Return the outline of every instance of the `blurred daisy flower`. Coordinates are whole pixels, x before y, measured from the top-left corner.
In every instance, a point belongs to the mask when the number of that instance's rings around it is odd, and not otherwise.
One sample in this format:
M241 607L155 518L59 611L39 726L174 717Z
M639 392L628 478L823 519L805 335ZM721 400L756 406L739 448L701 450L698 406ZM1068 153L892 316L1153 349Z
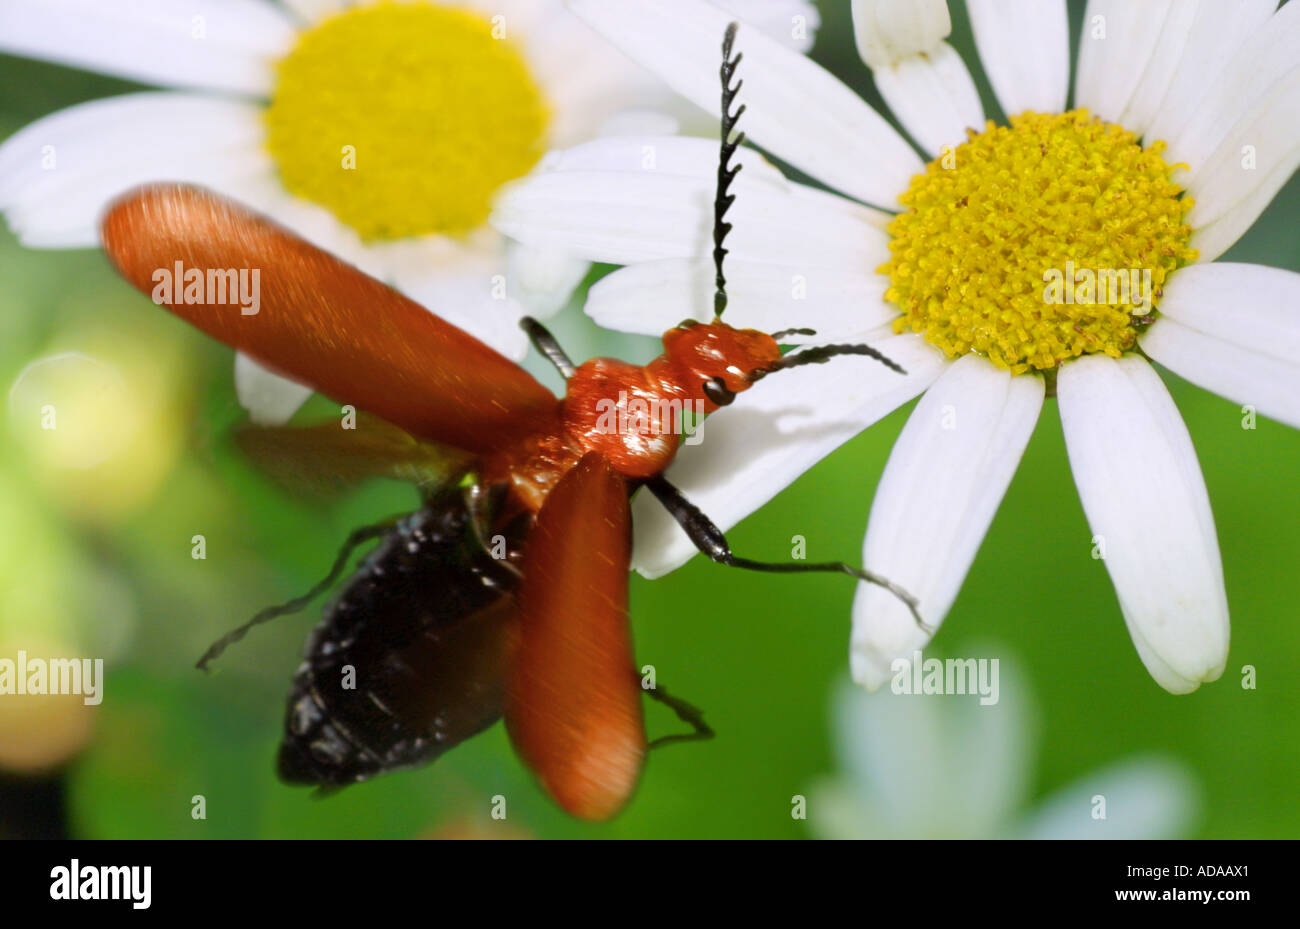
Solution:
M1031 694L1020 673L1008 659L1001 659L999 701L984 707L977 696L897 694L888 689L872 694L846 682L837 688L831 709L840 774L818 781L808 793L809 826L817 837L832 839L1150 839L1183 837L1194 824L1199 804L1197 783L1184 764L1158 755L1130 756L1075 779L1030 808L1027 804L1035 765L1036 715Z
M742 26L737 42L747 138L840 194L791 182L751 152L731 214L728 322L770 331L810 325L819 341L868 341L906 367L905 378L865 360L805 367L755 385L740 408L711 423L705 448L680 456L669 477L725 529L751 513L825 455L897 407L923 394L897 442L875 495L864 545L864 564L915 593L929 626L944 620L1006 490L1049 393L1057 397L1074 480L1139 656L1160 686L1181 694L1221 675L1229 647L1229 616L1213 516L1190 436L1150 359L1263 415L1300 427L1300 274L1248 264L1210 264L1243 234L1300 163L1300 4L1091 1L1084 16L1072 110L1067 108L1070 58L1065 0L970 0L968 8L983 66L1011 124L987 122L967 66L945 41L951 22L943 0L857 0L852 7L858 49L899 121L933 160L927 165L878 113L818 64ZM582 146L547 157L547 170L514 187L498 201L494 223L520 240L626 266L591 287L586 311L605 327L657 334L686 316L709 319L714 277L708 260L717 143L639 138ZM717 49L730 14L704 0L572 0L569 8L689 99L718 109ZM850 662L855 680L873 689L888 679L891 662L930 641L902 603L880 589L863 585L855 600ZM644 499L634 506L639 571L657 577L686 561L695 550L670 518ZM644 154L670 147L672 157L648 161Z
M528 342L516 323L523 312L546 316L563 306L588 264L566 252L511 244L485 222L501 186L532 171L545 150L627 130L675 132L674 110L695 111L649 73L628 61L555 0L283 0L0 0L0 51L39 58L170 88L83 103L39 120L0 145L0 208L23 243L34 248L95 247L99 213L114 196L142 182L196 182L251 205L321 246L398 288L511 357L523 358ZM733 10L796 51L809 46L818 16L806 0L732 0ZM261 422L284 421L310 393L240 357L236 371L241 400Z

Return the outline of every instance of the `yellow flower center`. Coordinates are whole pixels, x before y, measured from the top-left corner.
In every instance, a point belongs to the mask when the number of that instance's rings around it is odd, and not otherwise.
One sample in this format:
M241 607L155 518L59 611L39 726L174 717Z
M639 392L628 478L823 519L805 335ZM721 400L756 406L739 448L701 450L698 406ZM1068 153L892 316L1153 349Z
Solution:
M286 189L325 207L369 241L437 233L459 236L485 222L495 193L504 183L527 173L543 154L550 113L521 53L504 34L505 24L456 8L429 2L382 2L341 12L302 34L293 50L279 63L276 86L266 115L267 143Z
M1133 133L1077 110L1053 116L1028 112L1011 118L1009 128L989 123L981 134L968 129L969 140L930 163L899 199L907 209L890 221L890 260L877 270L891 277L885 297L903 311L894 329L916 331L953 358L972 351L1015 373L1054 368L1071 357L1100 352L1116 357L1134 346L1138 327L1148 322L1168 273L1195 258L1184 217L1193 203L1170 178L1171 167L1162 159L1163 141L1142 149Z

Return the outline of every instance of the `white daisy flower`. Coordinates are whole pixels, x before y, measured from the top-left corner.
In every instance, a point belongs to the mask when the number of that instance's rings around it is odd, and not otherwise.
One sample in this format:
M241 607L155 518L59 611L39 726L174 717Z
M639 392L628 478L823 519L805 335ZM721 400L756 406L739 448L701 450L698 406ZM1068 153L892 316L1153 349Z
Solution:
M77 66L168 88L85 103L53 114L21 130L0 147L0 209L24 245L63 248L96 246L98 217L108 201L135 184L158 181L195 182L249 204L407 294L511 357L523 358L528 343L517 322L524 311L546 317L563 305L589 264L561 250L518 247L485 222L500 186L531 171L548 147L572 145L608 132L677 132L675 115L699 112L612 48L555 0L252 0L0 0L0 51ZM729 14L744 17L794 51L809 47L818 16L807 0L729 0ZM235 368L241 401L263 422L285 421L310 394L242 357Z
M906 130L936 159L927 166L881 116L819 65L742 26L738 39L748 139L844 195L795 184L752 155L735 188L728 322L767 330L812 325L819 341L868 340L908 369L906 378L864 360L800 368L754 386L740 408L710 423L705 447L680 456L669 477L725 529L755 510L829 451L923 392L890 458L872 505L863 563L915 593L929 626L947 614L1020 460L1049 389L1057 396L1075 483L1140 657L1160 686L1180 694L1221 675L1229 646L1228 610L1213 517L1191 439L1150 359L1265 416L1300 427L1300 274L1245 264L1210 264L1245 232L1300 162L1300 4L1090 1L1080 42L1074 109L1067 111L1069 56L1065 0L970 0L968 7L985 70L1012 125L986 124L967 69L947 45L948 13L943 1L858 0L853 6L859 48ZM716 142L644 138L609 140L548 156L549 169L501 197L493 222L511 236L626 266L591 287L587 312L605 326L647 334L661 332L684 316L709 317L712 288L708 249ZM718 111L717 56L728 13L702 0L571 0L571 9L689 99ZM903 604L879 588L862 586L855 599L850 661L855 679L873 689L887 679L891 662L930 641ZM675 523L643 499L636 504L637 568L652 578L678 567L695 552ZM1148 271L1151 287L1123 292L1116 271ZM1089 269L1095 284L1058 287L1050 275ZM1114 305L1096 302L1098 270ZM672 152L647 164L645 151Z
M1198 818L1200 788L1187 766L1169 756L1152 754L1128 756L1078 777L1034 805L1028 805L1036 757L1037 710L1030 689L1013 661L1001 658L999 700L985 707L977 696L896 694L887 688L871 695L845 681L835 692L831 711L839 773L816 782L807 794L808 823L818 837L830 839L1164 839L1184 837Z

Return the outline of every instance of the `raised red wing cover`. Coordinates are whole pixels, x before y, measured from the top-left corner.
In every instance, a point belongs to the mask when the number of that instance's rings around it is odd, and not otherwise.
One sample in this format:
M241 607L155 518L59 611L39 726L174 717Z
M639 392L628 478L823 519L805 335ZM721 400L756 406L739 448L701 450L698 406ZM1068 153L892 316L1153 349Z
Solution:
M557 400L519 365L394 290L246 208L200 188L183 185L157 185L134 190L111 206L102 223L102 236L107 253L124 277L151 296L165 273L170 281L178 270L203 272L237 269L258 270L259 312L245 316L238 297L205 291L212 304L185 302L183 280L171 280L171 297L162 301L175 313L217 339L339 401L380 416L417 436L481 454L504 446L522 435L555 428Z
M573 815L590 820L609 819L625 805L636 787L645 757L646 743L639 679L634 664L627 601L631 524L627 485L599 453L589 453L553 489L540 510L526 546L519 595L520 637L508 677L505 719L515 749L557 803Z

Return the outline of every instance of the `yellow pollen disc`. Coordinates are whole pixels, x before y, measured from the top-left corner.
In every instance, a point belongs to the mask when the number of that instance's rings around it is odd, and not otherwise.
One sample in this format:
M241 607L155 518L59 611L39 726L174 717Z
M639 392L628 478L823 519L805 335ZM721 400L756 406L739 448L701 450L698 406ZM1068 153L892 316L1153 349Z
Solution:
M1171 167L1162 159L1163 141L1142 149L1133 133L1078 110L1062 114L1022 113L1007 128L988 123L983 133L968 130L969 140L929 164L899 199L907 209L890 221L890 260L877 270L891 277L885 297L903 311L894 328L917 332L952 357L975 351L1016 374L1055 367L1067 359L1099 351L1116 358L1134 346L1138 326L1148 321L1168 273L1196 258L1184 218L1193 203L1170 178Z
M474 13L431 2L381 2L337 14L302 34L294 49L278 64L277 83L266 115L267 143L286 189L325 207L369 241L437 233L459 236L486 221L495 192L506 182L526 174L543 154L550 113L520 51L508 38L493 35L503 28Z

